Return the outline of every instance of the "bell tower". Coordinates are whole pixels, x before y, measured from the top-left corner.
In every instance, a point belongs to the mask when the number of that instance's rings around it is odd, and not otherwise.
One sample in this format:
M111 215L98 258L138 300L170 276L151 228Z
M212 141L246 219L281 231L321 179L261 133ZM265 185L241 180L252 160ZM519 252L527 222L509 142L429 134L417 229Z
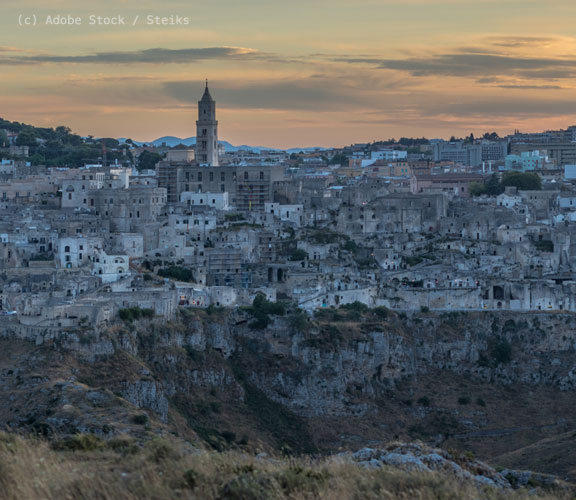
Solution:
M216 104L210 94L208 86L208 80L206 80L206 85L204 93L201 99L198 103L198 119L196 122L197 128L195 153L196 161L199 165L208 166L219 166L218 151L218 122L216 119Z

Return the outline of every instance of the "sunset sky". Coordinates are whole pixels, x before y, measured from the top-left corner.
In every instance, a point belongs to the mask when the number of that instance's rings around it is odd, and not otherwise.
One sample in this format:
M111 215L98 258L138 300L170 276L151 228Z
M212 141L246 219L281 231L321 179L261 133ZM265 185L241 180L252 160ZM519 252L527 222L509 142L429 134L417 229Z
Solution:
M443 137L496 130L501 133L562 128L576 123L576 2L572 0L209 0L97 0L21 0L0 6L0 117L47 127L66 125L82 135L128 137L145 142L166 135L186 137L195 135L196 103L201 96L205 78L209 78L212 95L217 102L221 139L234 143L277 147L332 146L405 136ZM100 27L87 25L90 14L103 16L126 15L128 27ZM146 26L146 15L190 17L189 26ZM46 16L60 14L83 17L84 26L44 26ZM18 26L19 15L37 15L38 26ZM140 20L136 27L131 25L136 14Z

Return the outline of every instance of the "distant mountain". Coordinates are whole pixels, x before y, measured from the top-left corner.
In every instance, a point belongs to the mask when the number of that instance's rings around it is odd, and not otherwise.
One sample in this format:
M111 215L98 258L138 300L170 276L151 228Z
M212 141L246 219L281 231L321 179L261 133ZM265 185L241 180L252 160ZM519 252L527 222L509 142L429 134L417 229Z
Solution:
M147 142L133 141L133 143L139 146L145 144L157 147L167 146L168 147L175 147L181 144L190 147L196 144L196 137L181 138L170 136L164 136L153 141ZM234 152L240 150L251 150L256 152L282 150L278 148L272 148L260 146L255 146L245 145L235 146L226 141L219 141L224 147L226 152ZM310 148L292 148L284 151L291 153L296 153L303 151L323 150L326 148L318 148L312 147ZM122 143L126 141L126 138L119 138L118 141Z

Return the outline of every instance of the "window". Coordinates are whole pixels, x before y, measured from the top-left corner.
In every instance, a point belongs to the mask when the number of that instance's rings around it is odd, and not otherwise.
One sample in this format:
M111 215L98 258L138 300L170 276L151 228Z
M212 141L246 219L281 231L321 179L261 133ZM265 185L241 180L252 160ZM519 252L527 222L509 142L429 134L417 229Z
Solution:
M215 173L211 172L209 174L209 180L211 183L214 179L214 174Z

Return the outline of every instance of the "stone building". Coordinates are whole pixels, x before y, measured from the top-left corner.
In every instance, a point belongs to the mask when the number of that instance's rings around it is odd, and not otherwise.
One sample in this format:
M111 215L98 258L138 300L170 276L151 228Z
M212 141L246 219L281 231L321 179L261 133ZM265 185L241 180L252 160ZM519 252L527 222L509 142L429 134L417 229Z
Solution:
M219 147L218 142L218 122L216 119L216 104L210 94L208 87L208 82L206 82L206 87L202 98L198 103L198 119L196 123L197 126L195 155L197 163L204 166L218 166L219 162L218 151Z

